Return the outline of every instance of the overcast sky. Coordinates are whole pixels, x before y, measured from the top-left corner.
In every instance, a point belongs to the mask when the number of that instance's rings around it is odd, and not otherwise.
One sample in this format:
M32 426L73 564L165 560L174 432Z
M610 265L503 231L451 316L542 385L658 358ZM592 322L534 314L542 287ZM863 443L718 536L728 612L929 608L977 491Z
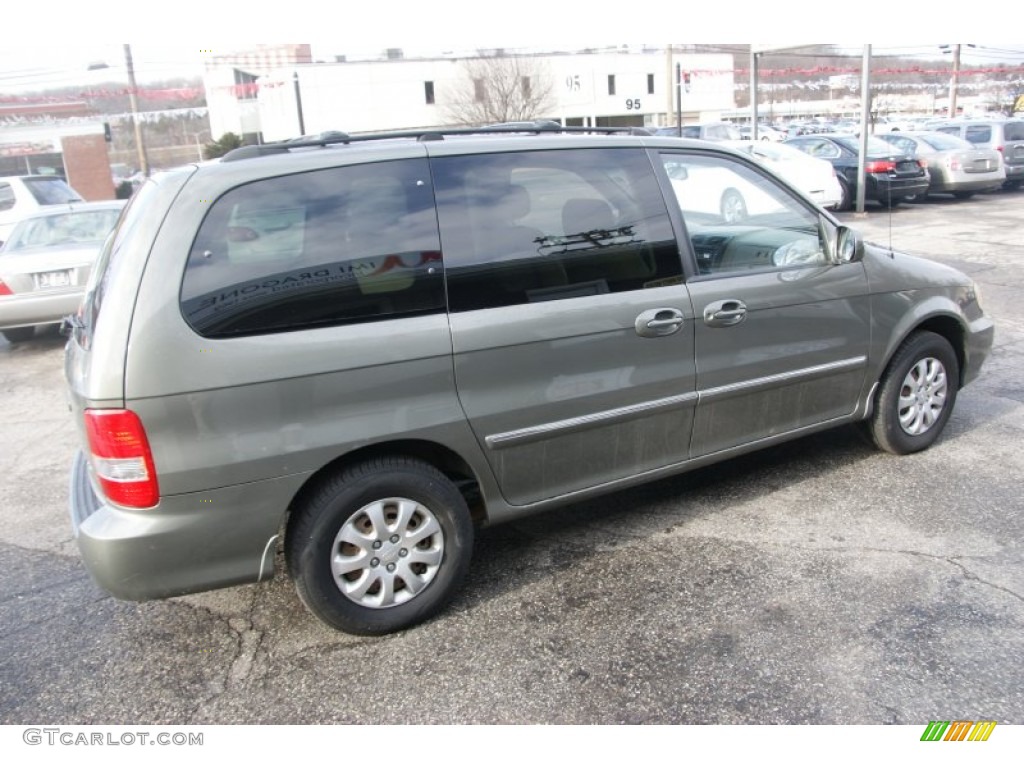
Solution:
M139 83L179 77L200 77L204 59L212 53L229 53L263 41L310 41L316 58L329 59L343 53L351 59L375 55L390 47L402 48L407 55L472 51L479 48L542 48L568 50L626 44L659 46L669 42L747 43L762 40L802 40L873 39L876 53L938 54L937 44L950 36L949 25L923 23L911 6L904 16L886 0L858 0L856 7L847 5L842 23L796 27L786 13L787 4L773 4L758 0L730 0L708 3L715 11L685 0L645 0L641 2L555 3L548 0L489 2L482 0L385 0L375 3L306 0L295 4L232 3L186 0L157 4L125 0L105 0L99 5L63 0L46 4L46 14L60 20L43 24L38 7L23 0L6 3L3 15L6 38L0 53L0 94L126 80L123 44L109 40L130 40ZM964 65L1003 62L1024 63L1024 44L990 43L964 49ZM991 14L985 14L985 23L974 30L971 19L957 19L956 30L963 37L991 35ZM821 3L828 19L838 20L838 5ZM88 70L106 64L108 69Z

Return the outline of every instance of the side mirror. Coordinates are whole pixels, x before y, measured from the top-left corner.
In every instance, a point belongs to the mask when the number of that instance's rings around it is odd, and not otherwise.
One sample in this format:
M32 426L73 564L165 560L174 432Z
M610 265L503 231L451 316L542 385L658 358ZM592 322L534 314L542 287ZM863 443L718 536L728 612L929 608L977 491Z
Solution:
M666 168L668 174L671 179L679 181L686 180L688 177L688 172L687 167L683 164L675 164L667 165Z
M837 231L835 250L836 257L839 263L852 263L861 260L863 256L863 244L861 239L857 232L845 226L840 226Z

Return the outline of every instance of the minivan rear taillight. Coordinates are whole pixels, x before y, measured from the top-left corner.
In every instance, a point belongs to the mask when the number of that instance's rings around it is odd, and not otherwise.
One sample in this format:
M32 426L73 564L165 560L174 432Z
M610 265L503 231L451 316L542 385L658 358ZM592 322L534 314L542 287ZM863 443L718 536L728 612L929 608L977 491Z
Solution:
M108 500L120 506L146 508L155 506L159 500L159 492L154 464L147 437L139 417L131 410L101 410L87 409L84 414L92 466Z

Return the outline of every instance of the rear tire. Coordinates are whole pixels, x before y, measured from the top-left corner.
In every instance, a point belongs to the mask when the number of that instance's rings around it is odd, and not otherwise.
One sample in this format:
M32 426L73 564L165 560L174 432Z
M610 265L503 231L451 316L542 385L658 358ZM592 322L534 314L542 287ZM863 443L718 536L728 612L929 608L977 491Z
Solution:
M742 222L747 218L748 213L744 198L738 190L732 188L728 188L723 192L720 204L720 213L725 223L733 224Z
M378 635L398 631L428 619L448 603L469 569L474 531L466 502L452 482L430 464L403 457L389 457L357 464L328 478L297 505L290 523L286 544L287 568L302 602L317 617L334 628L357 635Z
M867 423L870 434L877 447L894 454L907 454L927 449L938 439L954 408L959 384L959 361L951 345L943 336L922 330L908 337L898 349L882 378L873 413Z
M23 327L19 328L6 329L0 332L6 338L8 342L13 344L31 340L35 334L35 327Z

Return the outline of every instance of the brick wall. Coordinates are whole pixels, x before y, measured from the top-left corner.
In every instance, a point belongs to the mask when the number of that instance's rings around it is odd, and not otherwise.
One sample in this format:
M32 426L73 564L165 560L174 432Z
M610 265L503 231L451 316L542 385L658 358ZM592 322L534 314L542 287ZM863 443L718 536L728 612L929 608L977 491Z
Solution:
M110 162L107 143L102 134L70 136L61 139L65 171L68 183L88 201L106 200L115 199L115 191L111 175Z

